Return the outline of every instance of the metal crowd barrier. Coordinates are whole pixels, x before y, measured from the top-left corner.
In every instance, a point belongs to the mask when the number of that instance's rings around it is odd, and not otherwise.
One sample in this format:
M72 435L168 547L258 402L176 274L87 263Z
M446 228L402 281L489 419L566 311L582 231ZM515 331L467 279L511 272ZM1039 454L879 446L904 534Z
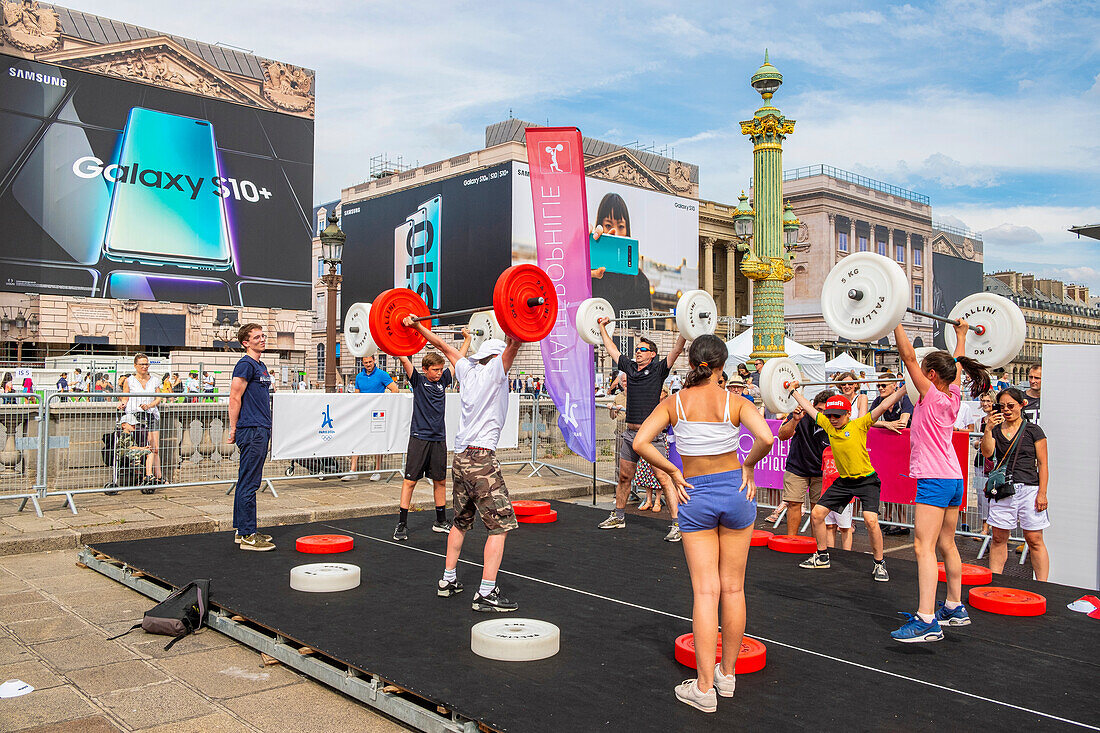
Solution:
M19 500L21 511L30 502L41 517L41 499L64 496L66 505L77 514L75 497L82 494L226 484L230 494L235 486L238 467L237 446L225 443L228 408L228 394L133 393L97 392L74 400L71 394L52 393L43 401L32 395L0 395L0 500ZM596 401L596 460L593 464L569 450L557 425L559 411L546 395L520 393L518 446L497 451L501 465L517 467L517 473L530 468L528 477L541 476L543 470L591 479L596 484L617 484L617 425L609 410L610 401ZM403 473L405 454L359 457L357 472L351 473L348 458L274 461L269 456L263 471L264 487L277 497L274 482L303 478L334 479L347 475L364 476L382 475L387 482ZM145 469L129 463L118 447L122 398L160 398L155 439L158 443L159 473L164 483L144 484ZM973 464L975 450L972 442L967 459L971 471L966 505L960 513L956 535L981 539L980 560L988 550L991 538L980 533L982 523L978 498L985 476ZM914 509L912 505L884 503L879 524L913 529ZM784 521L786 509L779 487L758 489L758 506L780 510L774 528ZM1018 527L1010 535L1010 544L1025 543ZM1027 561L1026 543L1019 562ZM800 532L808 529L808 511ZM858 511L853 519L862 521Z

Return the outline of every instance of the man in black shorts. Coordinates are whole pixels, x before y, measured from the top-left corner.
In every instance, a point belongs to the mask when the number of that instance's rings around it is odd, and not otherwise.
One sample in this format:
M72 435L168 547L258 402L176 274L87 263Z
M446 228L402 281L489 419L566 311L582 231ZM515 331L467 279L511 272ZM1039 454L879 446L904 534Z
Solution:
M599 325L604 345L619 370L626 375L627 397L625 423L618 456L618 481L616 489L616 507L609 517L597 526L602 529L625 528L625 508L639 458L633 447L633 441L642 423L659 404L663 385L687 341L680 335L666 358L659 360L655 343L647 338L640 338L632 360L621 354L606 330L607 318L600 318ZM676 542L681 538L677 520L677 505L670 476L653 466L653 472L662 486L674 522L664 540ZM652 444L667 457L667 442L662 432Z
M404 356L399 357L408 378L413 395L413 412L402 487L398 522L393 535L393 540L404 541L408 539L407 519L415 486L421 477L428 477L433 483L436 518L432 528L436 532L448 534L452 526L446 520L446 492L447 456L445 418L446 390L453 382L452 372L445 368L446 361L439 353L431 352L424 356L422 362L423 374L417 372L408 358ZM463 329L464 341L459 351L460 356L464 358L472 340L467 329Z

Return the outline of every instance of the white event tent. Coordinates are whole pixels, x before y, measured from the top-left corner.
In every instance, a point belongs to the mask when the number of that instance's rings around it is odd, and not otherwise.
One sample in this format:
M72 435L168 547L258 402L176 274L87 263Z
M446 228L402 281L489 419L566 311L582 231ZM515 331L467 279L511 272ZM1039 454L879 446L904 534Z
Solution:
M833 359L828 361L824 365L824 370L827 375L850 371L859 376L861 372L865 373L868 378L874 378L878 371L872 366L864 364L855 359L849 352L845 351Z
M825 353L802 345L788 337L785 341L784 348L787 354L800 368L806 381L821 382L825 381ZM751 327L726 343L729 354L725 371L731 375L735 374L737 363L748 363L753 349L753 343L752 338L753 330Z

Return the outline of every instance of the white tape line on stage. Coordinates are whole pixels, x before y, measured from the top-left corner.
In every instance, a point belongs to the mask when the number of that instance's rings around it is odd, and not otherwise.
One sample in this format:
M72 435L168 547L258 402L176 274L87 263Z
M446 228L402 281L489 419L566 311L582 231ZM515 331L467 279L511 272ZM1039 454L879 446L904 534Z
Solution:
M772 644L869 671L977 700L1035 715L1091 730L1100 731L1100 727L1010 703L893 672L753 634L752 637L768 644ZM690 623L692 618L583 590L510 571L498 570L499 573L539 583L617 604L684 621ZM446 559L446 554L411 546L387 539L374 537L333 525L323 525L340 532L353 535L388 545ZM480 563L468 560L459 560L463 563L476 567L483 567Z

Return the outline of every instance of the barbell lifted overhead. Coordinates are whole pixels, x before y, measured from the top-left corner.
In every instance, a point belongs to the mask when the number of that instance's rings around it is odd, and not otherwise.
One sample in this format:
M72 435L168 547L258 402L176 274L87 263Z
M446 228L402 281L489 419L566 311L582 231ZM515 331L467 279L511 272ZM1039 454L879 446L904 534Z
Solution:
M359 358L378 351L395 356L411 356L425 347L426 339L420 332L403 324L404 318L411 315L418 321L429 321L441 318L472 314L469 326L472 336L471 348L475 350L488 338L504 338L506 334L518 340L528 342L542 340L552 329L557 317L558 302L553 283L543 270L532 264L521 264L506 269L497 280L494 291L492 312L486 312L483 307L437 313L431 313L422 297L407 288L396 288L382 292L372 303L356 303L349 309L344 326L345 343L352 354Z
M839 336L856 341L877 341L891 333L907 312L956 326L960 319L965 319L971 331L966 340L966 354L990 368L1004 366L1016 357L1026 338L1026 324L1021 310L1006 298L987 292L976 293L960 301L946 317L908 307L911 287L906 274L898 264L889 258L872 252L859 252L847 256L833 267L822 286L821 297L822 314L828 326ZM945 329L945 339L950 351L954 350L956 338L953 329Z
M615 324L627 321L674 317L680 334L688 341L694 340L700 336L714 333L717 325L717 308L712 296L704 290L692 290L682 294L678 300L675 311L645 315L621 317L615 317L613 308L607 300L600 298L590 298L582 301L576 312L575 323L579 335L584 342L594 345L603 344L598 321L601 317L611 319L606 327L609 337L614 334Z

